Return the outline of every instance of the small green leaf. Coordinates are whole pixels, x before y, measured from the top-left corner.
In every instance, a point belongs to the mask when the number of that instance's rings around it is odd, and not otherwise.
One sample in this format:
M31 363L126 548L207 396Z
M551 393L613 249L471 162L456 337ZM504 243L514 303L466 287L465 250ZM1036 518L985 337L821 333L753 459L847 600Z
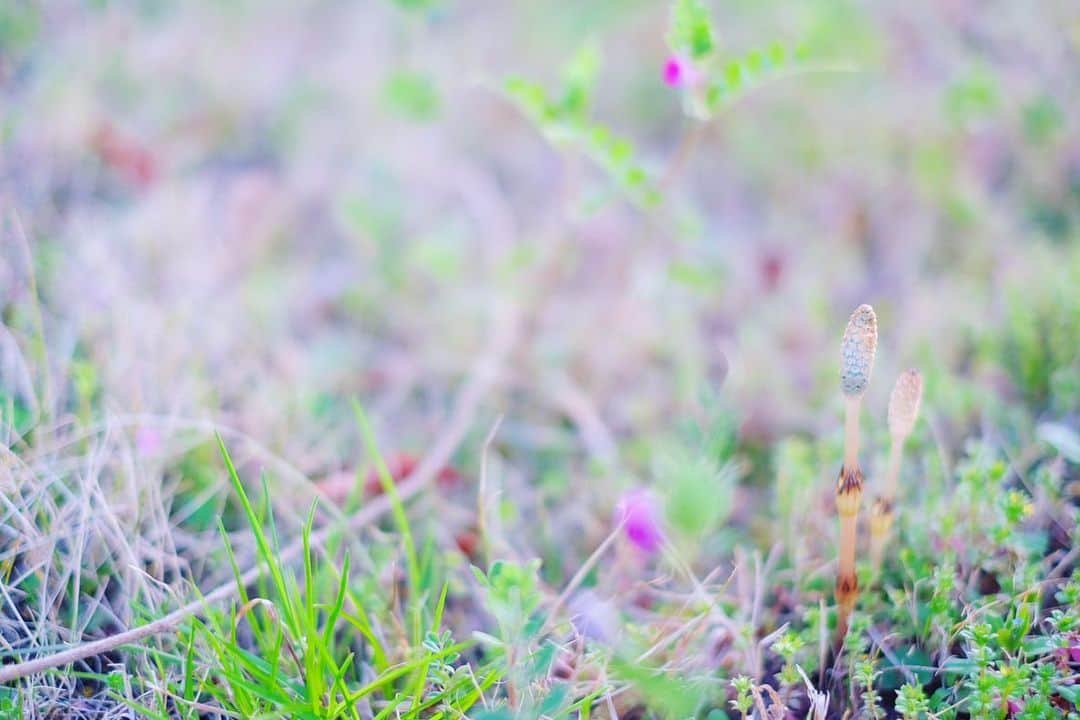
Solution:
M539 119L547 112L548 102L543 88L537 84L519 77L514 76L507 79L504 84L505 92L525 111L535 119Z
M675 262L669 267L668 276L674 282L696 291L706 292L712 289L714 284L713 274L704 268L688 262Z
M770 44L766 52L769 66L773 68L779 68L785 65L787 60L787 50L782 44L775 42Z
M515 720L514 714L505 709L501 709L497 710L482 710L475 715L472 716L473 720Z
M600 60L599 53L595 45L590 43L583 46L565 68L564 73L564 88L561 106L563 111L569 115L584 119L588 111L592 93L598 73Z
M923 650L915 646L910 646L901 652L898 648L893 655L883 658L881 674L879 684L882 689L889 690L896 690L907 682L908 673L914 676L919 685L925 685L932 681L933 675L932 670L920 668L931 666L932 661L929 655ZM911 669L910 666L917 666L921 669ZM897 662L893 664L893 657Z
M966 676L976 675L980 669L978 664L973 660L969 658L950 657L942 664L941 669L944 673Z
M414 11L426 9L434 5L435 0L392 0L395 4L404 9Z
M566 703L568 692L568 687L566 683L560 683L553 686L550 691L540 704L537 710L538 714L542 717L556 717L560 712Z
M531 656L528 660L528 676L530 680L534 681L543 679L547 677L550 671L551 666L554 661L557 646L551 642L546 642L535 652Z
M625 183L631 188L640 188L647 180L647 176L644 170L636 165L632 167L628 168L624 176Z
M402 71L396 71L389 76L383 87L383 99L387 106L398 115L407 119L419 122L429 121L437 117L440 107L440 100L438 92L431 78L421 73Z
M725 89L731 92L737 91L742 87L745 72L742 63L737 60L733 60L725 66L723 78L725 85Z
M1063 698L1078 708L1080 708L1080 685L1069 685L1059 684L1054 686L1055 691Z
M672 50L685 53L694 59L701 59L708 55L715 47L713 24L707 8L700 0L676 0L672 9L668 42Z
M1023 653L1030 657L1035 656L1035 657L1047 655L1054 653L1058 646L1052 637L1040 635L1025 638L1022 643Z
M955 83L948 89L945 99L945 109L955 122L962 122L986 116L996 109L999 103L999 91L994 78L985 71L979 70L972 73L961 81Z
M1043 95L1027 104L1023 109L1023 123L1025 135L1029 142L1038 144L1047 141L1063 126L1065 119L1064 114L1056 101L1048 95Z
M747 53L744 62L747 74L758 74L765 68L765 58L762 52L758 49L754 49Z
M633 146L628 140L621 138L617 138L609 144L608 151L609 158L612 163L619 164L623 164L630 160L633 154Z
M661 712L661 717L677 719L692 717L702 695L703 688L677 675L665 673L647 666L615 658L612 663L612 673L631 683L642 696L649 698L650 706Z

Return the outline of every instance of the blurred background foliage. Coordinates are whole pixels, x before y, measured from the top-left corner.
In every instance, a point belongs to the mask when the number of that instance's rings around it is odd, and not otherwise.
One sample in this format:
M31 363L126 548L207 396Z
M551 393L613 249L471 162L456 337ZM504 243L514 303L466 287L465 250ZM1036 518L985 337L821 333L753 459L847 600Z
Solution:
M84 4L13 2L0 9L0 76L3 105L0 192L7 210L0 297L6 324L32 334L28 267L11 234L18 223L34 248L37 308L46 317L49 375L5 385L6 418L23 430L40 407L29 388L50 385L57 406L86 409L95 397L127 412L198 415L212 408L314 474L331 470L356 443L347 398L364 397L396 444L419 447L462 372L484 345L489 308L533 293L541 298L514 368L502 442L510 455L531 458L538 479L575 456L570 426L587 425L578 454L587 468L610 467L614 446L632 474L649 475L654 441L681 419L705 434L718 401L750 463L738 475L765 479L776 469L766 448L775 437L834 427L834 346L843 315L859 301L874 303L885 329L877 374L886 379L912 364L927 372L937 430L957 443L987 410L983 393L1045 413L1074 417L1078 406L1080 139L1070 108L1079 96L1080 15L1068 2L1049 2L1036 14L1010 3L860 3L826 0L796 3L716 2L711 26L696 26L695 4L615 1L561 4L534 2L102 2ZM665 63L683 53L688 64L709 62L717 81L702 93L665 82ZM870 413L883 418L887 380L871 386ZM520 287L543 262L551 264L538 287Z

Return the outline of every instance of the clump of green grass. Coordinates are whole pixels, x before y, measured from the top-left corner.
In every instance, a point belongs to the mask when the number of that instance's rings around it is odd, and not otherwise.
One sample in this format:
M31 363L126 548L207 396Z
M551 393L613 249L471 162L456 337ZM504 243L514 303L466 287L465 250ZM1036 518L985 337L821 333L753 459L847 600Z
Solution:
M264 567L262 578L252 587L243 579L223 526L221 531L237 583L237 603L227 612L209 611L203 619L194 619L181 633L178 655L158 657L159 666L167 680L157 703L129 700L134 709L151 718L196 718L211 708L230 717L286 717L320 720L372 717L420 718L446 712L459 717L470 710L499 677L497 670L458 673L457 663L473 642L454 642L443 624L449 585L435 592L430 574L415 573L405 585L403 615L411 624L400 630L407 642L398 646L382 626L368 596L358 590L349 551L341 548L341 537L331 537L323 548L312 547L315 507L300 530L302 549L300 573L281 559L281 546L272 512L252 504L224 443L218 440L232 487L255 541L257 562ZM264 481L261 491L265 499L271 491Z

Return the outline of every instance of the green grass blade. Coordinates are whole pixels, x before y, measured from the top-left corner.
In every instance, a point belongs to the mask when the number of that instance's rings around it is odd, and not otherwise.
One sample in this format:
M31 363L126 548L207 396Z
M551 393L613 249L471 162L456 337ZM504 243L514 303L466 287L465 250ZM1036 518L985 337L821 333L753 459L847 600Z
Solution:
M354 398L352 404L356 419L365 447L366 453L372 458L382 487L390 502L392 515L401 535L406 557L410 589L414 594L420 591L420 574L418 558L409 522L392 476L382 456L379 452L369 420L360 403Z

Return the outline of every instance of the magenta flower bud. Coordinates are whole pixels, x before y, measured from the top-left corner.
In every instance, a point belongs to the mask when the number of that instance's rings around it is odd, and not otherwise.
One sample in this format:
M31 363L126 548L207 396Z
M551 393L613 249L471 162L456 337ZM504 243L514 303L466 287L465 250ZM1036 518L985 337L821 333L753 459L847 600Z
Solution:
M648 490L640 488L626 493L615 508L615 521L622 524L624 537L642 553L652 554L658 551L663 541L664 534L661 526L659 502L656 496Z
M692 61L679 55L670 55L665 62L663 75L665 84L672 87L686 87L698 85L702 77Z
M672 55L666 61L664 67L664 82L671 87L677 87L684 84L686 72L684 62L677 56Z

